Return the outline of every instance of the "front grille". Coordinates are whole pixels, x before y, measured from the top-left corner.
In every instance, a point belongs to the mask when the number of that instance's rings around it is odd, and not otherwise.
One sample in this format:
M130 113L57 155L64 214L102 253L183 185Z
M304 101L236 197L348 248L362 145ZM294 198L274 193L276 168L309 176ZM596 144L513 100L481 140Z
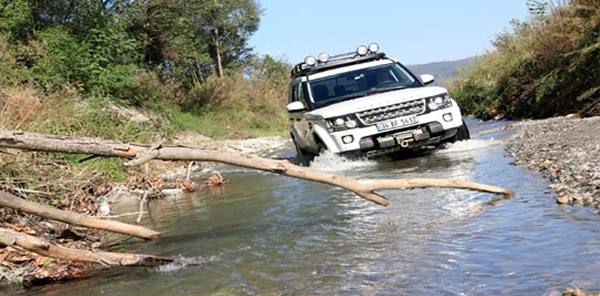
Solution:
M411 101L372 109L357 113L356 115L363 124L368 125L392 119L399 117L422 113L426 111L425 104L425 99L419 99Z

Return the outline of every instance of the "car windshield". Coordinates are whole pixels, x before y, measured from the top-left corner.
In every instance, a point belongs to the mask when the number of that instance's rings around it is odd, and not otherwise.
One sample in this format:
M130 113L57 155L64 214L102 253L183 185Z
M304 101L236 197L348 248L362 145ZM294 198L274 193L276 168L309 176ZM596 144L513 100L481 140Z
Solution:
M315 105L319 107L350 99L367 95L378 92L383 92L403 88L416 86L417 82L406 70L397 64L390 64L384 66L373 68L367 68L338 74L310 81L311 98Z

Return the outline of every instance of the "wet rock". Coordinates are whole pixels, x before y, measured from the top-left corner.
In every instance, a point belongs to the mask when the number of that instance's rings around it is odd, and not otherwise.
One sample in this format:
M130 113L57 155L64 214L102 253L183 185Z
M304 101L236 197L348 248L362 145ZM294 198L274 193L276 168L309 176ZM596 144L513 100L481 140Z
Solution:
M570 204L571 201L569 197L567 196L559 196L557 199L557 203L562 204Z

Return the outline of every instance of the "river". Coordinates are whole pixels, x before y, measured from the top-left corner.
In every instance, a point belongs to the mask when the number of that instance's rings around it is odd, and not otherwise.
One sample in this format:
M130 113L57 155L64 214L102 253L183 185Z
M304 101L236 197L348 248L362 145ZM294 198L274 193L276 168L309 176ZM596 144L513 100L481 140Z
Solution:
M136 252L178 257L177 262L158 268L127 268L107 275L71 282L10 291L12 295L297 295L560 295L566 288L577 287L583 290L600 291L600 219L591 207L558 207L545 179L536 173L512 164L514 160L505 156L502 123L489 124L471 120L467 122L474 138L428 155L404 160L348 160L332 155L320 156L311 163L311 168L358 178L447 178L479 182L515 190L516 196L511 199L472 191L436 188L381 191L391 202L390 206L382 207L363 200L348 191L322 184L225 165L221 172L231 182L220 190L205 190L197 193L151 201L145 226L168 233L168 238L149 242L135 240L120 247L119 251ZM285 158L294 151L282 151Z

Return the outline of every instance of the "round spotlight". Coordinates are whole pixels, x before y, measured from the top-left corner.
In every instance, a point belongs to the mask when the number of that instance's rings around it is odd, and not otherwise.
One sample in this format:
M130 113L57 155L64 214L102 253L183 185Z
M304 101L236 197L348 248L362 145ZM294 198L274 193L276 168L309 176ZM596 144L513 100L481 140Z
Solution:
M379 45L376 43L371 43L368 48L370 52L375 53L380 49Z
M340 126L344 125L345 122L344 119L340 118L336 118L338 119L335 119L334 123L336 126Z
M352 143L354 139L353 136L349 135L345 135L347 136L343 136L342 139L343 143L348 144Z
M362 45L360 45L357 49L356 51L358 55L364 55L368 52L368 48L366 46Z
M329 61L330 57L328 53L321 53L318 58L320 63L325 63Z
M316 60L315 57L311 56L306 56L308 57L305 57L304 61L306 65L311 66L312 66L316 64Z
M451 113L447 113L443 115L443 119L447 122L449 122L453 120L453 117Z

